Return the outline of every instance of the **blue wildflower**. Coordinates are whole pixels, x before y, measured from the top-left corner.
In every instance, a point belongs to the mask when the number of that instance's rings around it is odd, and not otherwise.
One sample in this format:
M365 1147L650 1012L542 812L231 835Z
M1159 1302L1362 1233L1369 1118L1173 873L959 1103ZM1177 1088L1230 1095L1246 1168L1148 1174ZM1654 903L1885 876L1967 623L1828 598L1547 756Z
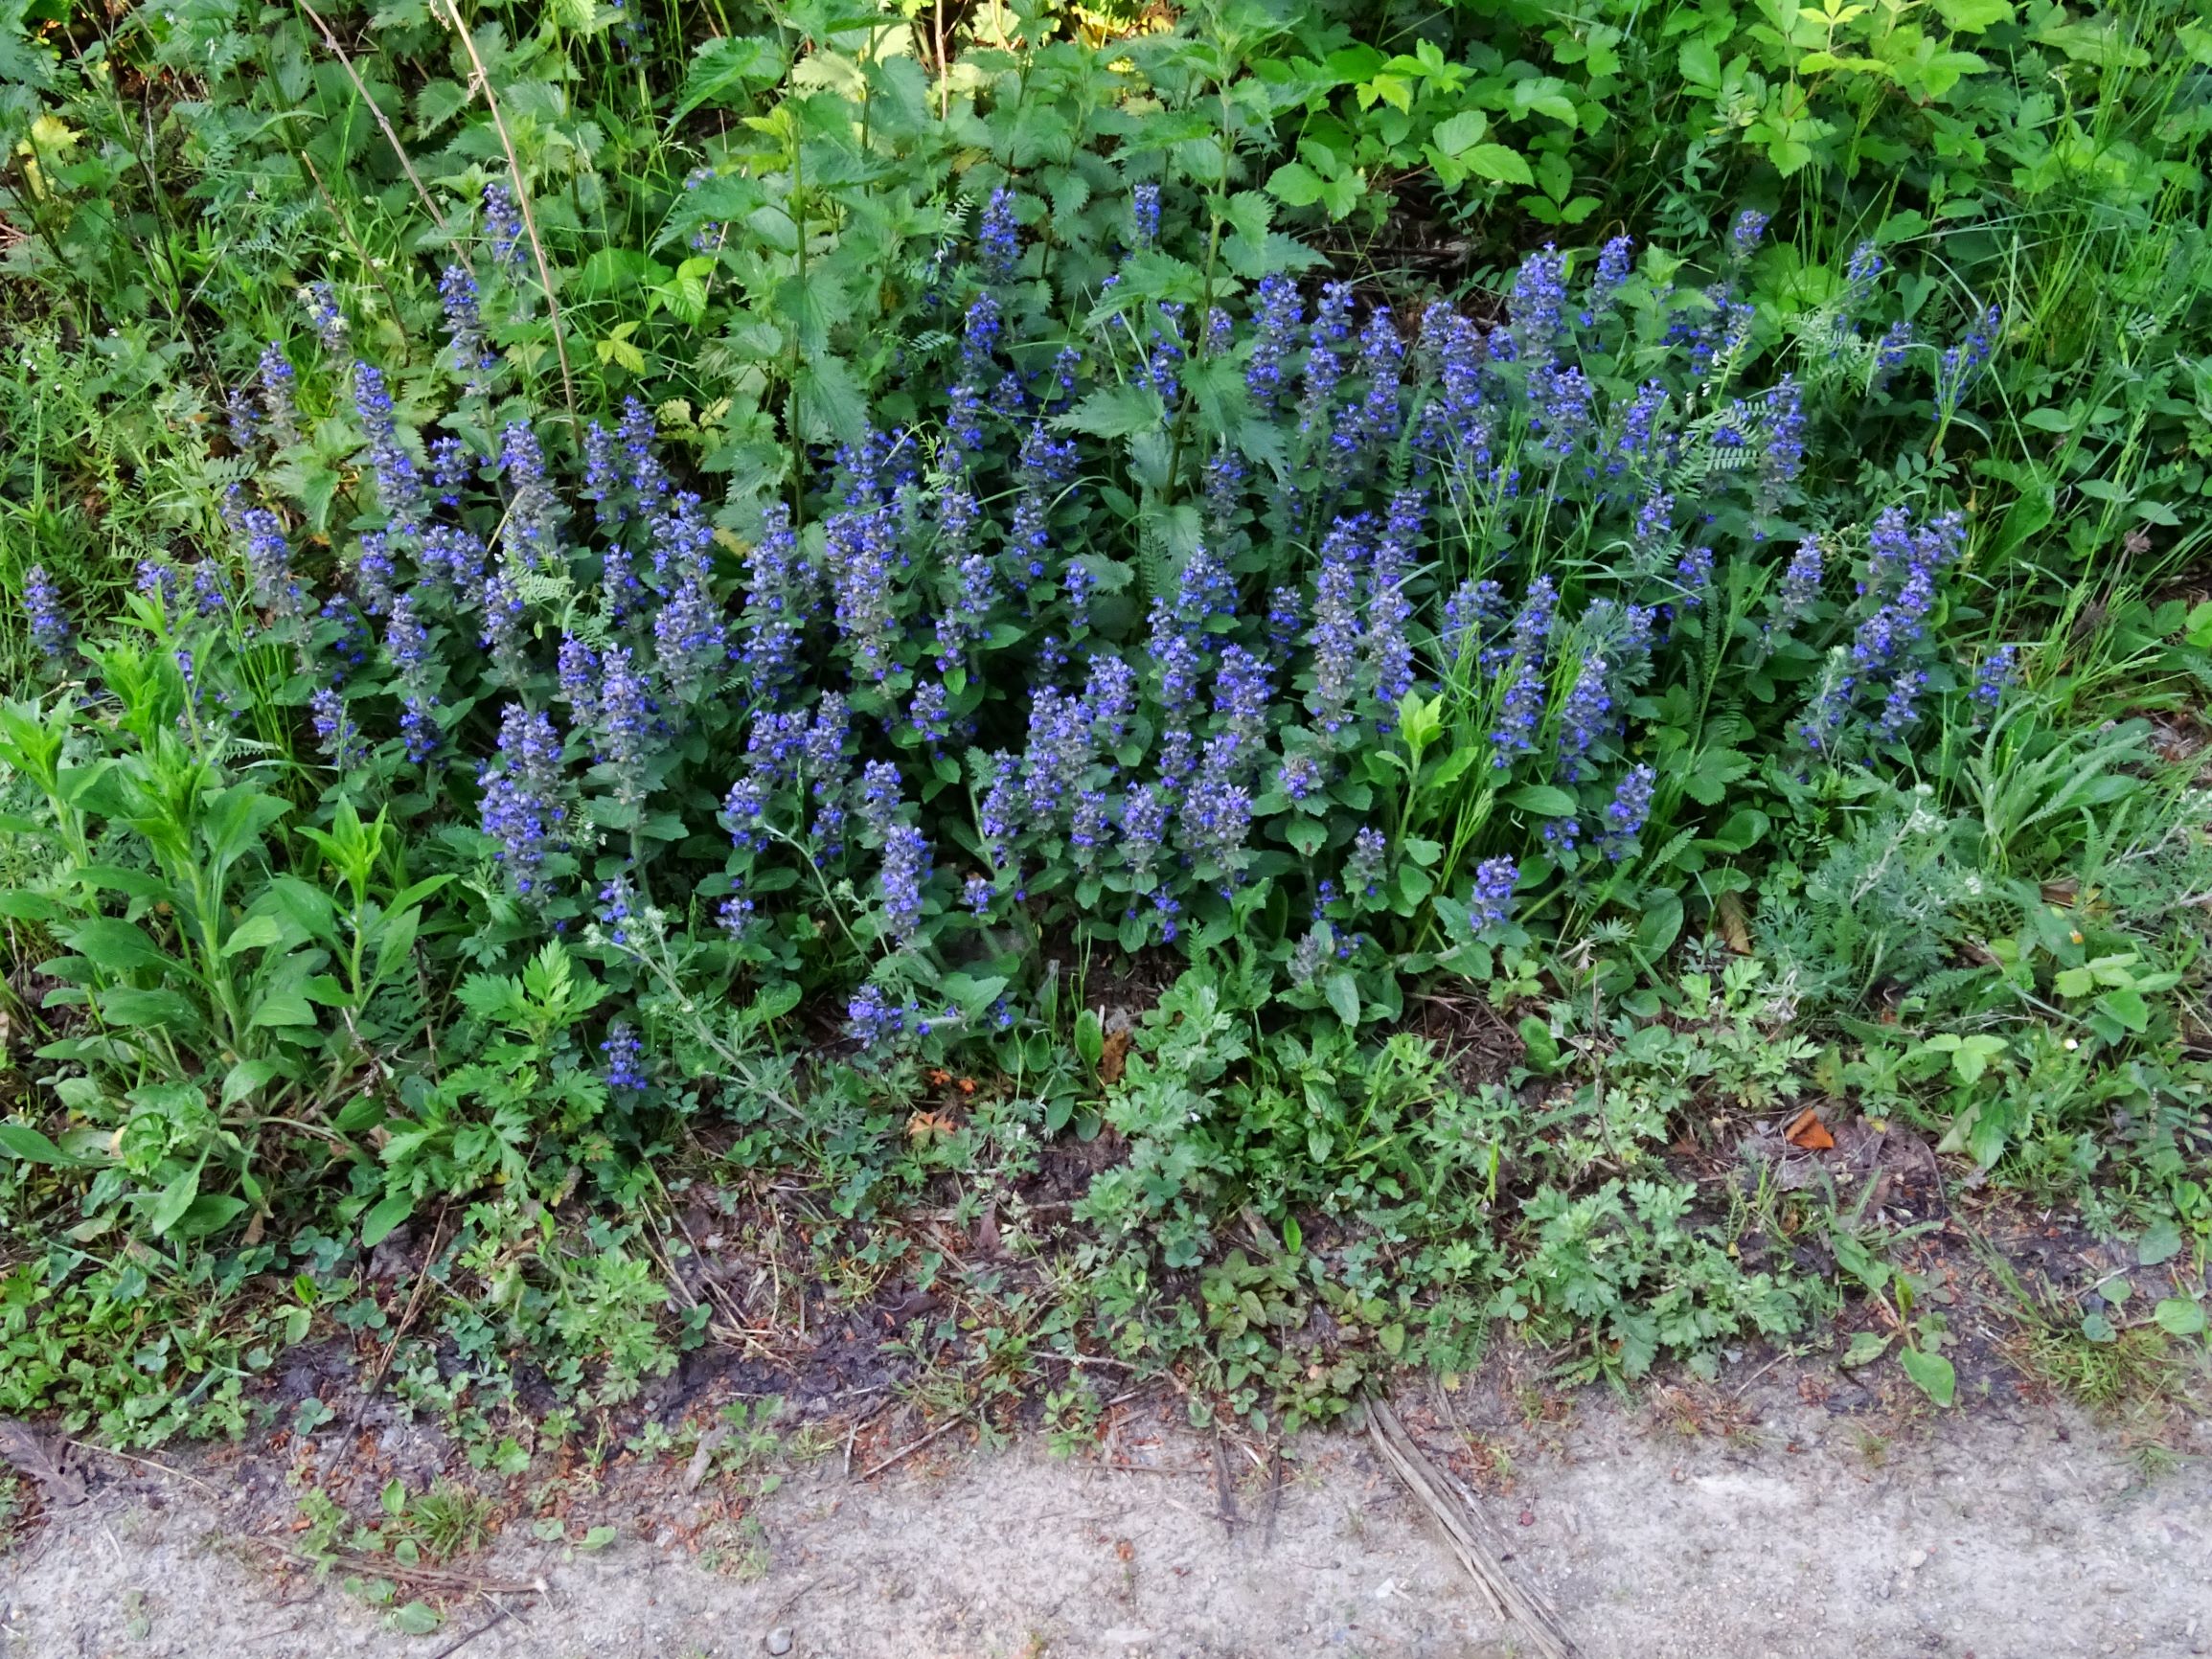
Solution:
M71 629L57 588L42 564L34 564L25 574L23 601L34 646L49 662L59 662L66 654Z

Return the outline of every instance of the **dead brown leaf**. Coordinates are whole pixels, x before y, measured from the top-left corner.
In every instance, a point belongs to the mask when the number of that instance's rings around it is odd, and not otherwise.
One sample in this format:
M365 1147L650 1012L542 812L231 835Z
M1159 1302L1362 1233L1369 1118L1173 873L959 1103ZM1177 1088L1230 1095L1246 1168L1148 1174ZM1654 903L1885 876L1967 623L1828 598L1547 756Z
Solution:
M1128 1030L1107 1033L1104 1038L1098 1071L1101 1081L1109 1085L1120 1081L1126 1070L1127 1056L1131 1043L1132 1034Z
M0 1456L38 1485L47 1502L57 1508L73 1507L86 1500L86 1487L81 1473L70 1466L67 1443L57 1436L48 1436L15 1420L0 1419Z
M1802 1150L1815 1151L1833 1149L1836 1145L1835 1137L1820 1120L1814 1107L1806 1107L1791 1123L1786 1131L1786 1139L1793 1146Z
M1720 895L1716 907L1716 917L1722 935L1729 949L1736 954L1749 956L1752 951L1752 943L1741 895L1730 890Z

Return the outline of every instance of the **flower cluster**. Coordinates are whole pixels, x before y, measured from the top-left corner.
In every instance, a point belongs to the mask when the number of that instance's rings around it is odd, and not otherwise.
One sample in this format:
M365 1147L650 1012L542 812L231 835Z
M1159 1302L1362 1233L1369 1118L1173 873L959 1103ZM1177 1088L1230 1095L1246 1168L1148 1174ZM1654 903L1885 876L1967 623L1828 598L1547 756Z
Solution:
M1417 947L1432 895L1461 895L1473 926L1496 929L1555 882L1601 905L1715 803L1686 794L1653 728L1689 673L1812 679L1796 726L1815 754L1908 741L1950 671L1936 655L1940 580L1964 545L1956 515L1885 513L1867 530L1858 595L1841 604L1856 531L1825 528L1807 482L1838 376L1760 365L1743 292L1765 221L1740 218L1708 287L1677 294L1642 272L1625 237L1583 256L1545 247L1515 273L1503 321L1439 303L1402 314L1343 285L1272 273L1217 304L1139 293L1160 233L1160 193L1141 186L1127 202L1126 257L1086 335L1033 327L1018 196L1003 185L982 205L937 337L908 347L901 378L771 498L721 498L668 461L642 400L569 430L513 399L471 401L425 433L373 363L351 371L363 484L334 521L366 527L339 555L347 596L317 624L301 577L324 566L281 508L242 489L230 514L256 606L338 666L308 715L325 753L468 815L511 891L548 926L605 909L609 868L655 894L700 894L723 949L756 965L847 947L880 964L848 1012L855 1036L901 1041L946 1021L930 974L1061 927L1134 949L1299 918L1279 949L1316 974ZM508 373L490 352L474 276L455 263L439 284L461 399ZM494 298L528 246L511 186L485 188L477 261ZM245 421L257 442L304 428L285 370L265 361ZM325 344L346 338L333 291L311 284L305 302ZM2000 652L1981 665L1974 700L1993 705L2014 668ZM1881 264L1855 257L1845 285L1862 298ZM1964 396L1978 349L1966 342L1954 376ZM609 1081L637 1083L609 1046Z

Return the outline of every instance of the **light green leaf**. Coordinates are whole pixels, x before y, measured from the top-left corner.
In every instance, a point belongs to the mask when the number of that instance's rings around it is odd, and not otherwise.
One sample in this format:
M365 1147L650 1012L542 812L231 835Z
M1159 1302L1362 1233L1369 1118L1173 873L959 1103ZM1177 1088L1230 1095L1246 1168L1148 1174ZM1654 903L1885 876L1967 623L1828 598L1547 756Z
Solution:
M174 1179L148 1207L148 1220L150 1231L158 1237L168 1234L180 1221L198 1196L199 1167L195 1165L190 1170Z
M2147 1266L2161 1264L2179 1253L2183 1241L2178 1229L2171 1218L2161 1217L2152 1222L2137 1242L2137 1260L2139 1264Z
M1488 118L1483 112L1470 109L1462 111L1438 124L1430 136L1438 150L1448 156L1457 157L1482 140L1488 128Z
M1337 970L1329 974L1324 981L1324 990L1331 1007L1347 1027L1357 1026L1360 1011L1360 1001L1356 979L1349 971Z
M2154 1308L2154 1317L2158 1326L2172 1335L2181 1337L2199 1334L2206 1329L2206 1313L2201 1304L2192 1299L2176 1297L2162 1300Z
M224 943L220 954L226 959L251 949L263 948L282 943L284 937L283 928L272 915L262 914L248 918L238 926Z
M372 1248L380 1243L412 1214L414 1203L413 1195L402 1193L388 1195L369 1211L363 1220L361 1237L364 1248Z
M1511 791L1502 798L1505 804L1542 817L1561 818L1571 816L1577 811L1578 804L1574 796L1564 789L1550 784L1528 784Z
M1925 1350L1907 1347L1900 1355L1900 1362L1906 1375L1938 1406L1947 1408L1952 1405L1955 1396L1955 1371L1950 1361L1940 1354Z
M1162 430L1165 424L1165 410L1157 393L1148 386L1126 384L1093 390L1074 410L1060 419L1058 424L1103 438L1111 439Z
M1485 143L1473 147L1461 158L1473 172L1495 183L1528 186L1534 184L1534 176L1528 163L1519 153L1505 146L1494 143Z
M22 1161L60 1168L85 1167L89 1162L65 1152L42 1133L24 1125L11 1122L0 1122L0 1154Z
M1840 1362L1843 1369L1857 1369L1872 1362L1887 1352L1890 1337L1886 1334L1869 1330L1856 1332Z

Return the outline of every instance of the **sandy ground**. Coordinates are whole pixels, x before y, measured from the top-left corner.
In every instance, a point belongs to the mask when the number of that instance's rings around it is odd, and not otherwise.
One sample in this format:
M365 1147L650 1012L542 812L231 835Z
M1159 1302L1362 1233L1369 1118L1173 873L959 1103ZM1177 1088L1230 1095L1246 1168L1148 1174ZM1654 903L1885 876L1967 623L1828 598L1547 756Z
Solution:
M1223 1521L1213 1443L1153 1418L1124 1423L1097 1454L1058 1462L1033 1440L997 1454L953 1449L951 1435L869 1483L855 1479L834 1452L799 1466L737 1526L698 1521L730 1511L707 1489L686 1496L679 1464L637 1471L666 1501L626 1516L619 1540L592 1554L539 1540L519 1521L462 1571L544 1586L540 1594L452 1597L437 1632L404 1637L334 1581L273 1570L268 1546L287 1539L246 1469L201 1459L175 1475L99 1459L84 1502L52 1511L0 1567L0 1659L464 1654L466 1659L790 1654L802 1659L1225 1659L1290 1654L1496 1659L1529 1650L1487 1607L1432 1529L1361 1440L1346 1433L1294 1441L1280 1480L1237 1447L1236 1520ZM1550 1597L1583 1654L1638 1659L1941 1655L1958 1659L2212 1652L2212 1436L2201 1422L2153 1470L2109 1434L2055 1406L1997 1403L1870 1424L1777 1387L1716 1413L1585 1396L1563 1421L1520 1423L1473 1385L1449 1406L1433 1394L1400 1405L1430 1454L1474 1478L1513 1571Z

